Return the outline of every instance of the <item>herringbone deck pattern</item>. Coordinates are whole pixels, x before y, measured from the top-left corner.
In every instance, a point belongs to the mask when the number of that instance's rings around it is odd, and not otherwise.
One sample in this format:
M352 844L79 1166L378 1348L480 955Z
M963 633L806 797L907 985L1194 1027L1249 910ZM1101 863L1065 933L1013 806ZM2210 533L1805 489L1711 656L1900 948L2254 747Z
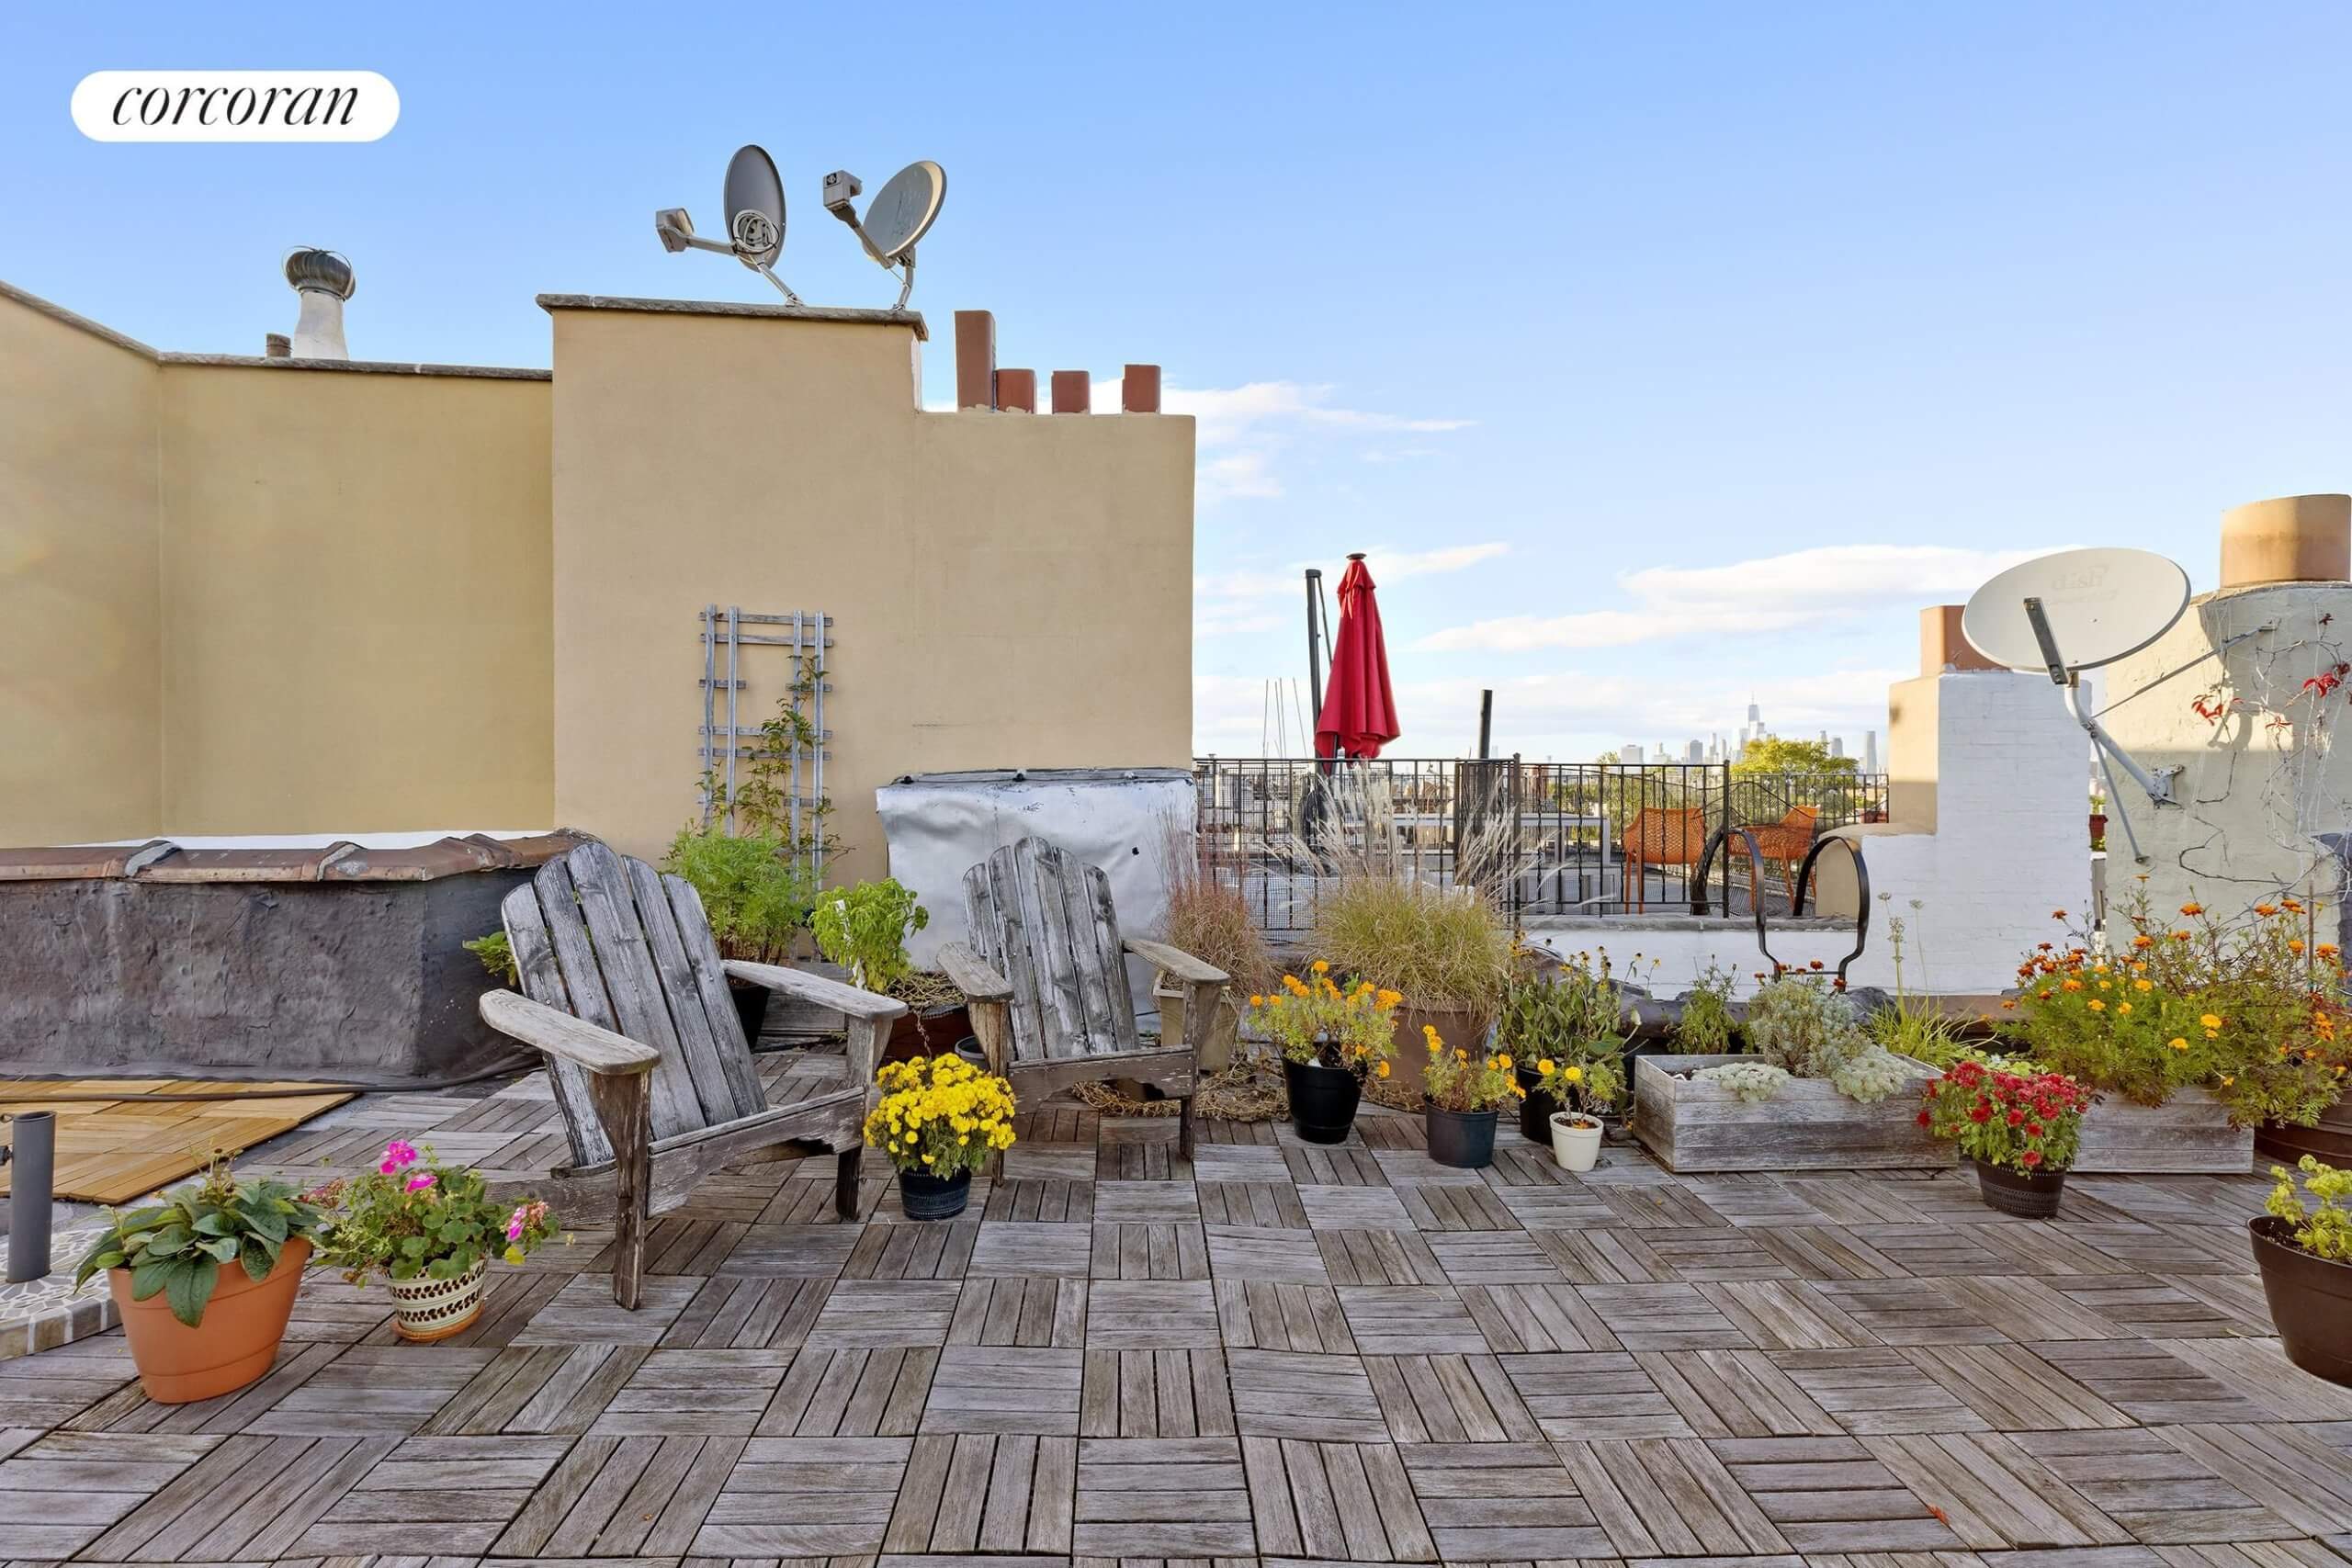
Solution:
M1744 1564L1766 1568L2345 1568L2352 1553L2352 1394L2289 1368L2268 1332L2242 1226L2266 1190L2260 1179L2077 1179L2055 1224L1996 1217L1956 1171L1679 1179L1622 1149L1588 1179L1567 1178L1506 1128L1497 1166L1466 1174L1428 1161L1415 1120L1374 1114L1344 1148L1303 1147L1276 1127L1209 1124L1192 1165L1176 1157L1170 1121L1112 1121L1061 1104L1023 1115L1023 1141L958 1223L906 1224L885 1172L868 1178L863 1224L831 1221L830 1159L736 1168L658 1224L642 1311L613 1307L597 1235L495 1274L484 1320L451 1343L421 1348L394 1342L384 1294L313 1276L276 1371L242 1393L187 1407L146 1402L118 1335L0 1365L0 1560L473 1568L477 1562L913 1564L923 1561L1235 1565L1252 1562ZM266 1163L303 1173L367 1160L394 1134L495 1169L542 1169L561 1149L543 1084L529 1079L487 1100L370 1096L302 1132Z

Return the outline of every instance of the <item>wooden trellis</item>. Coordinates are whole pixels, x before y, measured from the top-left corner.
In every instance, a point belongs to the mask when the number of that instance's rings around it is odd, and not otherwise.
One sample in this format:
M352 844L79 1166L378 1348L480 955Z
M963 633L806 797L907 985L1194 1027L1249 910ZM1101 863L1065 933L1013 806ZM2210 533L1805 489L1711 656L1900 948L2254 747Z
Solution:
M735 829L739 765L772 757L783 763L791 843L805 852L812 877L821 881L825 846L821 809L826 803L825 769L831 733L826 724L827 667L833 618L820 612L757 614L712 604L699 613L704 671L701 680L703 712L697 750L702 769L702 818L707 826L723 798L729 829ZM805 682L806 733L789 732L781 753L768 752L765 720L746 723L744 651L754 647L784 649L793 668L785 691Z

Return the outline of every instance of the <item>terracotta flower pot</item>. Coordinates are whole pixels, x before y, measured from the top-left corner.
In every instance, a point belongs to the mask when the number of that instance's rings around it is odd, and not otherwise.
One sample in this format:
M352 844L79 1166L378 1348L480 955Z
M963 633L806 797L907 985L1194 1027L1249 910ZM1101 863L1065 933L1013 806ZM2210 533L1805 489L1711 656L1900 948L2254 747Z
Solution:
M2254 1251L2272 1321L2290 1361L2318 1378L2352 1387L2352 1265L2317 1257L2293 1245L2288 1222L2266 1213L2248 1222Z
M198 1325L191 1329L173 1315L164 1292L141 1302L132 1300L130 1269L109 1269L109 1286L147 1395L157 1404L185 1404L229 1393L256 1381L271 1370L312 1247L307 1239L296 1238L287 1243L273 1271L260 1282L251 1280L240 1264L224 1265Z

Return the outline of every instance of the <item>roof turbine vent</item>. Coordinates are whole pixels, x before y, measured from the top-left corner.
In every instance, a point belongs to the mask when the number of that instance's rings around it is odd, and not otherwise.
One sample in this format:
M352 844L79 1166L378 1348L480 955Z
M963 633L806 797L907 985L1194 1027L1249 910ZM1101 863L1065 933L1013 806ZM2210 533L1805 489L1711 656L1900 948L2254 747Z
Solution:
M303 246L289 253L284 263L285 277L300 297L300 314L292 337L291 356L298 359L347 360L349 355L344 333L343 305L356 291L356 275L348 259L338 253Z

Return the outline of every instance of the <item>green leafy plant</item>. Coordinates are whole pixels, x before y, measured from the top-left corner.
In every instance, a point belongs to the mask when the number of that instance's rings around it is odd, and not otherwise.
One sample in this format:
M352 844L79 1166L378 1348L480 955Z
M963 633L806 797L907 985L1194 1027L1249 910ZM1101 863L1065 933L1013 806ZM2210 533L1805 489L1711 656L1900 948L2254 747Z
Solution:
M1695 1080L1703 1080L1721 1088L1744 1102L1758 1103L1770 1100L1793 1076L1784 1068L1763 1061L1746 1061L1698 1069L1690 1076Z
M1548 976L1523 969L1505 987L1498 1029L1498 1042L1516 1061L1537 1071L1544 1089L1563 1105L1589 1111L1612 1107L1623 1089L1623 1055L1628 1037L1623 1028L1624 1002L1605 950L1597 955L1578 953Z
M1429 1058L1425 1070L1425 1094L1431 1108L1459 1112L1498 1111L1524 1098L1526 1091L1519 1086L1513 1068L1513 1060L1508 1054L1475 1055L1459 1047L1449 1052L1434 1026L1425 1025L1423 1032Z
M397 1138L387 1145L376 1171L321 1190L335 1211L322 1246L322 1258L356 1284L379 1272L395 1280L458 1279L493 1253L515 1264L554 1234L555 1219L544 1202L527 1200L511 1209L489 1197L485 1179L476 1170L435 1164L429 1145L423 1151Z
M695 886L724 956L768 964L789 959L798 933L808 926L815 901L812 884L783 839L772 836L730 834L719 827L689 825L678 830L664 857L662 867Z
M1895 982L1893 1002L1871 1014L1864 1026L1871 1038L1888 1051L1941 1069L1949 1067L1968 1055L1971 1046L1960 1024L1945 1014L1930 996L1910 987L1906 979L1906 956L1913 956L1915 969L1920 962L1912 952L1916 945L1905 917L1890 916L1885 921ZM1922 900L1912 899L1908 907L1916 912L1925 908ZM1881 902L1891 902L1891 895L1880 895Z
M2077 1152L2082 1121L2093 1100L2089 1090L2071 1077L2026 1065L1994 1064L1978 1056L1960 1060L1927 1087L1918 1122L1936 1136L1955 1142L1963 1155L1984 1163L2030 1174L2068 1170Z
M1682 1011L1673 1029L1678 1047L1690 1055L1720 1055L1733 1050L1736 1023L1730 1006L1737 977L1732 969L1713 959L1697 973L1692 988L1681 997Z
M226 1156L215 1154L202 1182L150 1206L109 1214L110 1224L78 1266L76 1284L85 1283L100 1269L129 1269L132 1299L144 1302L162 1291L175 1319L192 1328L198 1325L216 1288L221 1265L234 1263L256 1282L269 1277L288 1241L316 1238L326 1216L290 1184L263 1179L236 1184Z
M722 776L716 771L704 775L700 790L707 805L704 820L723 831L778 842L787 858L800 866L812 886L825 856L838 853L842 846L829 826L834 807L829 796L800 795L801 779L814 779L813 759L824 742L812 716L819 688L834 671L814 649L792 652L794 674L773 716L763 724L750 750L743 778L730 795Z
M1792 973L1766 981L1748 1003L1744 1032L1753 1053L1793 1076L1827 1081L1841 1094L1864 1104L1883 1100L1901 1087L1908 1076L1902 1065L1866 1035L1849 998L1820 975Z
M906 949L907 938L928 925L928 911L917 902L913 893L891 877L876 882L861 881L853 888L830 889L818 899L810 922L823 957L848 969L854 984L881 994L913 968Z
M2284 1168L2273 1166L2271 1173L2277 1184L2266 1203L2267 1212L2290 1225L2295 1245L2313 1256L2335 1262L2352 1264L2352 1213L2342 1201L2352 1197L2352 1172L2331 1167L2306 1154L2298 1161L2297 1168L2302 1175L2302 1185L2317 1206L2308 1211L2297 1190L2295 1176Z
M474 955L492 977L509 987L517 987L520 983L519 971L514 960L507 932L502 929L461 943L462 948Z

